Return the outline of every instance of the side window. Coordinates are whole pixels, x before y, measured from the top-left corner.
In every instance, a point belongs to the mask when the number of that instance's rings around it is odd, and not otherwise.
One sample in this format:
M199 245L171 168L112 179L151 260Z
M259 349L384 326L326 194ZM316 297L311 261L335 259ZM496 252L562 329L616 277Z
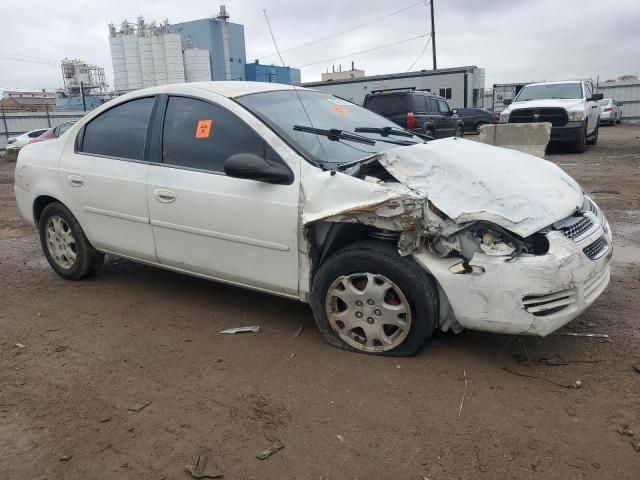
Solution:
M427 106L427 100L425 96L423 95L414 95L413 97L414 107L414 111L417 112L423 113L428 111Z
M168 103L164 121L163 138L163 162L167 164L217 172L224 172L224 163L230 156L241 153L249 153L265 157L265 142L248 126L233 114L222 108L201 100L179 97L170 97Z
M429 112L432 113L438 113L439 110L438 109L437 101L435 98L431 97L429 99Z
M438 100L438 105L440 113L444 113L447 114L450 112L449 107L446 101L439 99Z
M586 99L591 98L592 94L592 90L591 85L590 83L584 83L585 93Z
M134 100L117 106L101 114L86 125L81 149L81 152L136 160L143 160L147 128L154 100L154 96Z

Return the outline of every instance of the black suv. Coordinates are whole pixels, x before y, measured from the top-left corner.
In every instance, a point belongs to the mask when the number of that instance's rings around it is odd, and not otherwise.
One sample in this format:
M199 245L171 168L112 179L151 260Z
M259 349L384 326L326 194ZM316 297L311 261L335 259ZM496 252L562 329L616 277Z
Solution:
M428 135L434 138L440 138L456 136L461 138L464 133L464 122L458 117L456 109L451 110L445 98L415 88L376 90L365 96L363 107L385 117L391 121L412 132Z

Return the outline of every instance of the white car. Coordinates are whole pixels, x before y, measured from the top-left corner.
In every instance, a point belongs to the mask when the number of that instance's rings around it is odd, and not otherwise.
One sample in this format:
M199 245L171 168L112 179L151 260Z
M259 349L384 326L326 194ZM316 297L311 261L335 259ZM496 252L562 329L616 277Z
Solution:
M623 109L622 107L622 103L616 101L612 99L603 99L599 101L599 103L601 112L600 117L600 123L606 123L611 126L615 126L616 124L621 122L622 113Z
M28 144L34 139L38 137L48 130L48 128L43 128L30 131L22 134L16 137L10 137L7 142L8 148L15 149L19 149Z
M588 145L596 145L598 138L600 115L600 109L598 103L604 96L596 92L591 81L566 81L557 82L532 83L524 86L513 101L509 99L503 101L507 108L501 112L501 123L510 123L548 122L552 124L550 142L570 144L576 152L583 153Z
M21 151L16 168L15 196L22 216L38 226L43 250L53 270L67 279L80 279L96 272L107 254L310 303L318 326L331 344L361 352L407 356L418 351L435 329L467 329L546 336L583 312L604 290L610 278L611 232L602 212L573 179L554 164L529 155L458 138L425 142L373 112L325 93L279 84L229 81L160 86L125 94L92 111L58 139L29 145Z

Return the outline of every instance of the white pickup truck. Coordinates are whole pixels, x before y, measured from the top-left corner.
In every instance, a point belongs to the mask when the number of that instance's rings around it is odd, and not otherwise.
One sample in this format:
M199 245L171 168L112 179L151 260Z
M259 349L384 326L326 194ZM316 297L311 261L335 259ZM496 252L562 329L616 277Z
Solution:
M548 122L552 124L551 137L550 142L567 143L571 144L576 152L581 153L585 151L587 144L593 145L597 143L600 118L599 100L603 98L602 94L594 92L594 87L591 81L561 81L529 84L522 88L514 100L503 100L507 108L501 112L501 123L510 123Z

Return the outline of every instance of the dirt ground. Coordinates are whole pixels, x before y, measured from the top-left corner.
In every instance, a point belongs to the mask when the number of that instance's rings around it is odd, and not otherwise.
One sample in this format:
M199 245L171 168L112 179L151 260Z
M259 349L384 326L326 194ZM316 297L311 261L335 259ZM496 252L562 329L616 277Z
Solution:
M639 479L639 473L640 407L640 353L640 124L602 128L598 145L579 155L558 151L547 156L576 178L604 209L614 231L616 245L611 285L593 307L563 330L609 334L609 340L555 335L542 339L476 333L440 334L417 357L398 359L371 357L339 350L326 345L314 325L310 309L303 304L110 258L101 274L89 281L67 282L54 274L42 255L35 228L19 219L12 190L14 165L0 159L0 479L188 479L184 466L197 454L207 454L228 479L593 479ZM261 325L259 334L219 335L221 329L244 325ZM277 439L285 448L264 461L255 458ZM129 409L151 402L139 412ZM564 388L577 381L582 388Z

